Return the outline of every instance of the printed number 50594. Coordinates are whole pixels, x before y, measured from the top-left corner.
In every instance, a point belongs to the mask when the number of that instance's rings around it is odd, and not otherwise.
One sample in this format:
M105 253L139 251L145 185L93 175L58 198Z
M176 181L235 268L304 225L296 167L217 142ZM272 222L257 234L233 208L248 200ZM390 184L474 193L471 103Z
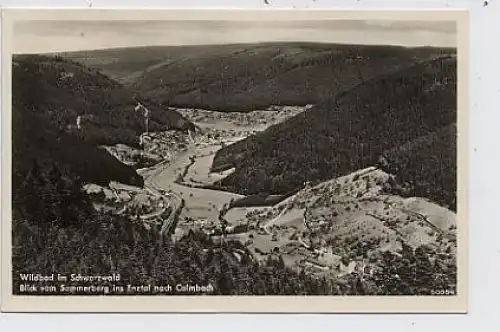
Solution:
M435 290L431 290L430 294L433 295L443 296L444 295L455 295L455 291L452 289L433 289Z

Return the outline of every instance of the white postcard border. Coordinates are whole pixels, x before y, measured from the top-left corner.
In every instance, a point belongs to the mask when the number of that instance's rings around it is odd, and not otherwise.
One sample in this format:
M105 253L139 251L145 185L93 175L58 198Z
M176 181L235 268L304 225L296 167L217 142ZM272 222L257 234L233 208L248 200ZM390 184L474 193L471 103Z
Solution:
M82 8L78 9L2 9L2 196L2 239L1 310L8 312L233 312L264 313L425 313L434 312L445 313L467 313L467 280L468 222L467 218L468 154L468 43L468 16L466 11L453 9L439 10L395 10L373 9L368 10L308 9L289 10L285 9L143 9L95 9ZM12 296L11 231L11 158L12 154L11 121L11 99L6 97L11 96L11 41L13 37L12 24L18 20L220 20L324 20L329 19L356 20L417 20L421 21L442 20L457 21L458 81L458 157L457 172L458 176L457 213L457 296L260 296L54 296Z

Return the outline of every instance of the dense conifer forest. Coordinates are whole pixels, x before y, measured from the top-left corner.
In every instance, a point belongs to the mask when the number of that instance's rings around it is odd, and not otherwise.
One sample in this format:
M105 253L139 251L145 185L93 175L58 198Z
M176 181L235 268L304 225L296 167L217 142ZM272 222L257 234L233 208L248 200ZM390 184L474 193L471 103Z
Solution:
M263 132L219 150L215 158L213 167L218 169L235 167L236 171L221 181L220 187L244 194L283 194L302 187L305 181L317 182L348 174L356 170L376 164L381 155L386 151L432 133L456 122L456 60L452 57L444 57L430 61L425 61L385 77L370 80L336 96L335 100L317 106ZM451 169L456 166L454 145L433 143L438 150L429 152L443 157ZM424 174L430 169L439 166L432 155L424 154L420 162L414 166L421 169L420 174ZM433 175L417 186L424 187L436 186L437 177ZM444 190L454 194L453 176L448 177ZM419 190L426 197L436 198L436 194L427 195L425 190ZM434 140L440 137L435 135L428 138ZM454 203L447 199L449 206ZM446 143L451 138L448 134Z

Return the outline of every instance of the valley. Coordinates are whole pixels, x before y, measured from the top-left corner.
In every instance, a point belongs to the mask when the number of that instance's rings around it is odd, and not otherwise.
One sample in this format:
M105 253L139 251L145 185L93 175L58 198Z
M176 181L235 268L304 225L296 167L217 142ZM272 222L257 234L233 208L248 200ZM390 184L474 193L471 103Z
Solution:
M278 107L276 112L264 111L256 111L235 116L231 114L189 109L176 109L202 130L198 133L185 135L176 132L148 133L144 146L148 159L163 160L150 167L138 169L138 173L144 177L144 189L115 183L111 185L118 193L105 188L97 189L97 185L88 186L87 192L97 196L101 190L105 197L115 205L121 205L120 212L127 210L131 219L136 218L138 210L144 213L141 217L148 226L152 224L163 224L162 217L168 205L170 213L180 210L177 235L199 226L207 231L219 228L219 213L223 206L245 196L224 191L204 188L227 176L227 172L218 173L210 171L214 154L222 147L238 141L267 128L268 124L276 124L310 107L285 107ZM108 151L121 151L121 154L114 153L115 157L125 163L132 157L140 153L135 149L121 144L113 147L107 147ZM146 203L138 206L137 199L130 199L140 197ZM155 205L157 213L151 212ZM102 207L102 200L97 204ZM170 224L170 221L163 223Z
M218 173L211 171L213 159L217 151L310 109L310 106L302 107L273 107L274 112L256 111L242 114L224 113L193 109L175 109L200 128L199 132L176 138L177 145L166 139L170 133L150 133L145 149L150 155L161 154L164 160L156 165L138 172L146 179L142 195L150 195L150 200L159 202L156 211L144 210L140 218L147 226L154 224L177 241L188 234L190 230L201 231L218 241L222 235L226 241L237 241L249 250L255 260L264 263L269 256L280 255L287 266L298 271L303 270L319 277L342 278L354 273L373 273L383 267L382 257L384 252L389 252L397 255L405 245L415 248L427 246L443 257L443 264L452 264L456 248L455 236L456 220L455 213L424 198L413 197L407 198L391 194L390 189L395 177L374 166L314 185L306 182L302 189L277 204L262 206L233 207L234 203L242 200L246 196L212 188L213 184L231 174L231 170ZM121 195L126 192L130 197L137 188L129 189L122 185ZM122 201L124 209L135 202Z

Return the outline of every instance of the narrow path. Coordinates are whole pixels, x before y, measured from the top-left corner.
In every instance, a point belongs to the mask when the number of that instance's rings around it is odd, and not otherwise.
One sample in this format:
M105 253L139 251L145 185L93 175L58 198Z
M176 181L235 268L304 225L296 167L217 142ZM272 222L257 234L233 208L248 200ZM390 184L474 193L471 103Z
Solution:
M440 228L438 227L432 222L428 219L428 217L420 213L403 208L399 208L401 211L418 218L419 219L425 222L428 226L441 235L445 236L449 238L455 238L455 236L454 235L444 231Z
M272 233L269 229L270 225L274 224L277 220L283 216L288 210L288 206L284 206L280 213L274 218L265 223L263 227L264 230L267 234L272 235Z

